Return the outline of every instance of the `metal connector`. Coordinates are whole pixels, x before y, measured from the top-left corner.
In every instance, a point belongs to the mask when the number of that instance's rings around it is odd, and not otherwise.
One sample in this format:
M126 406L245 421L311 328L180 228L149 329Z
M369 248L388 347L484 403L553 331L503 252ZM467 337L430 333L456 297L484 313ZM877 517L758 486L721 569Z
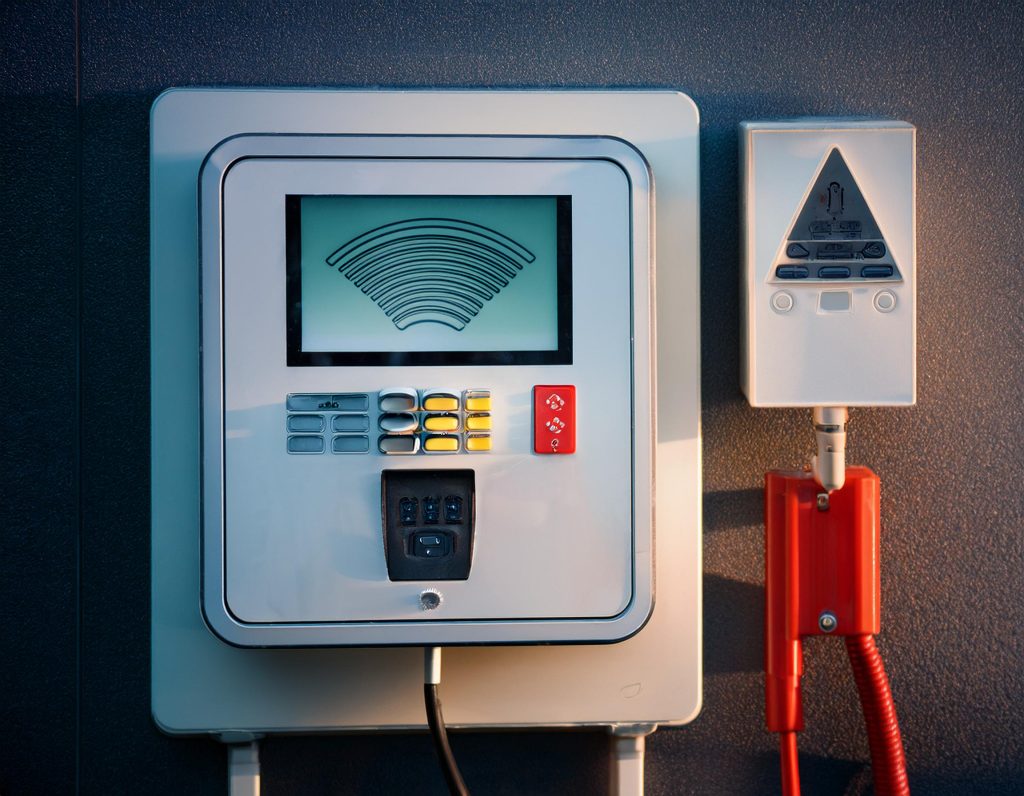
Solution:
M812 468L815 480L828 493L842 488L845 482L846 465L845 460L846 434L846 426L848 419L848 410L844 407L814 407L812 415L817 445L817 453L812 459Z
M442 651L441 647L424 647L424 683L428 685L439 685L441 681L441 673Z

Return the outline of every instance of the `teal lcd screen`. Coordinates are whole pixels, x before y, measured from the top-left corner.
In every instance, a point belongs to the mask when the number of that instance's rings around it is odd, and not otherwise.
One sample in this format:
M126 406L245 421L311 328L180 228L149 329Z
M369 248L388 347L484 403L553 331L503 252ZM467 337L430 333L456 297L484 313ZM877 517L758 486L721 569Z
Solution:
M493 365L568 364L572 363L571 196L424 196L290 195L286 196L287 345L289 366L384 365Z

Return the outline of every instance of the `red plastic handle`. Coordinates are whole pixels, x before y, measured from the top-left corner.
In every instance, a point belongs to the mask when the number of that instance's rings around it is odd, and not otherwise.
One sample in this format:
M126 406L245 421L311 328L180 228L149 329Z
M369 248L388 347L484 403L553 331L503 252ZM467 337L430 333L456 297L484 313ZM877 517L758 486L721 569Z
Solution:
M766 675L766 720L769 730L780 733L804 728L799 684L802 673L801 638L812 635L872 635L880 630L880 576L878 562L880 522L880 480L870 469L853 466L846 471L846 485L830 494L827 511L819 509L818 496L821 490L809 472L768 472L765 493L766 561L765 671Z

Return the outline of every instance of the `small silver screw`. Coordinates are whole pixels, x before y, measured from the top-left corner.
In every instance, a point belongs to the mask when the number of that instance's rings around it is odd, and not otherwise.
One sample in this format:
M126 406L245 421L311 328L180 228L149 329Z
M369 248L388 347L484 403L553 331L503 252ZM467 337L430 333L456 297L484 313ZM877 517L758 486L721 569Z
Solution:
M435 590L424 590L419 596L420 606L422 610L433 610L439 607L442 601L442 597L440 593Z
M829 510L830 504L829 496L827 492L822 492L817 495L817 509L821 512Z
M836 629L838 624L836 616L830 612L826 611L819 616L818 622L820 630L825 633L831 633Z

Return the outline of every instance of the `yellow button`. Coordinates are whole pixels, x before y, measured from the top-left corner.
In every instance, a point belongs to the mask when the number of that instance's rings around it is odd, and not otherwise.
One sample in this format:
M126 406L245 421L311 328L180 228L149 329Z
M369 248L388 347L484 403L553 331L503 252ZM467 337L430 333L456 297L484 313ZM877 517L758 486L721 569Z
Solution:
M459 402L458 398L446 396L434 396L427 398L424 402L424 409L430 411L456 411L459 407Z
M430 415L425 418L423 424L425 429L431 431L454 431L458 429L459 423L458 417L453 415Z
M467 437L465 445L467 451L475 452L491 450L491 437L488 435L475 435Z
M428 451L437 452L448 452L457 451L459 445L457 436L434 436L428 437L424 443L424 449Z
M469 415L466 419L466 429L472 431L489 431L492 427L490 414L478 414L476 415Z
M491 409L491 399L489 395L488 396L476 397L467 397L465 402L467 411L472 411L489 412Z

